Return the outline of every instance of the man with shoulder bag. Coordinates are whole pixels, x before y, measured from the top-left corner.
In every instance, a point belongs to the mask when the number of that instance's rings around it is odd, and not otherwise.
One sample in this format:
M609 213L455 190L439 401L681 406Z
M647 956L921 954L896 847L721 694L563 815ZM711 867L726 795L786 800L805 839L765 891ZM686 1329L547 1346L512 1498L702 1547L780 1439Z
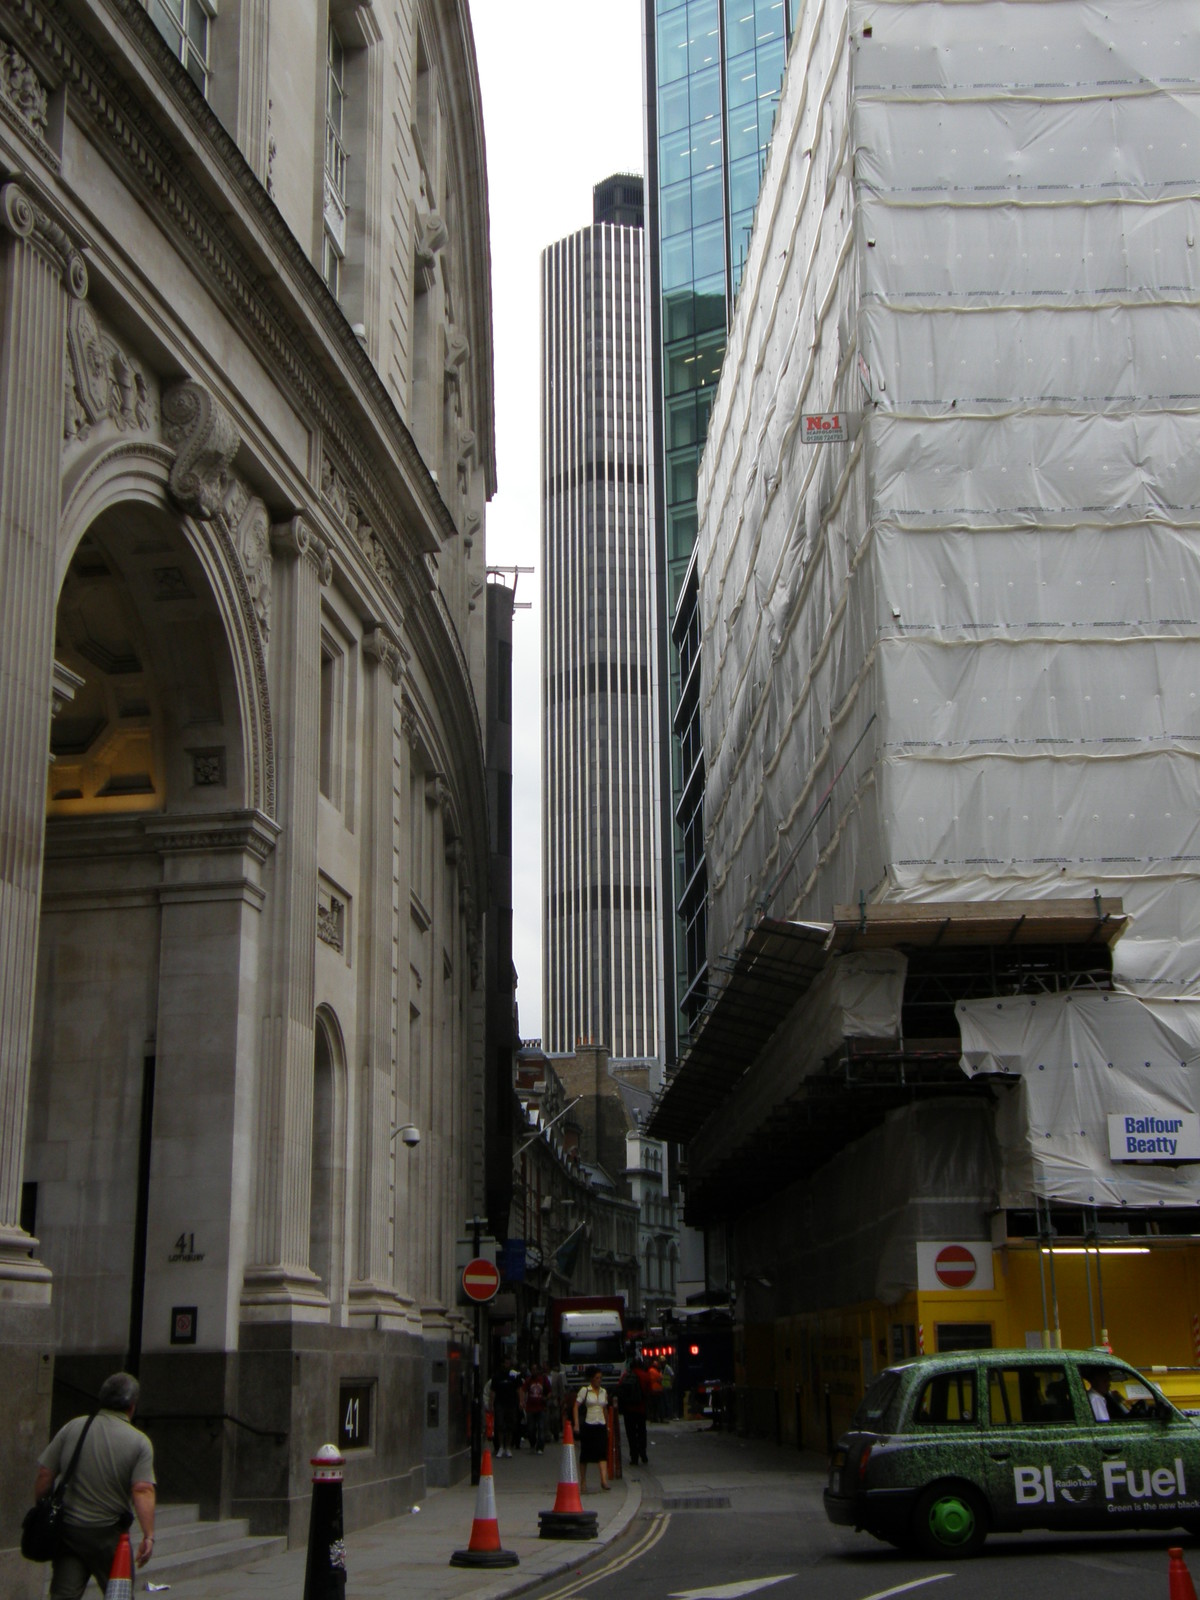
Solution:
M49 1600L81 1600L90 1575L104 1593L118 1541L136 1517L143 1535L134 1556L139 1569L150 1559L154 1548L155 1482L152 1445L146 1435L131 1425L140 1392L137 1379L126 1373L117 1373L104 1380L93 1415L77 1417L60 1429L40 1456L34 1492L38 1502L46 1499L61 1483L62 1512L59 1521Z

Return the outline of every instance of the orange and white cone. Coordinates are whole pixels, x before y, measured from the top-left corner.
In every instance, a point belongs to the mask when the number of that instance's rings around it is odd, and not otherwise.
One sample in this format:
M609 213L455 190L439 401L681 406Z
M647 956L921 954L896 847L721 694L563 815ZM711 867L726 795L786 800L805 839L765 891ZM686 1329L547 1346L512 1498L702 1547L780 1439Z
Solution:
M105 1600L133 1600L133 1584L131 1546L128 1534L123 1532L117 1545L105 1591Z
M597 1512L584 1510L581 1499L572 1428L570 1422L563 1421L562 1462L555 1504L552 1510L539 1513L539 1536L543 1538L570 1539L592 1539L598 1536Z
M468 1547L454 1552L449 1560L451 1565L461 1567L505 1567L519 1564L519 1558L515 1552L504 1550L501 1546L496 1507L491 1452L485 1448L482 1456L474 1519Z
M1197 1600L1196 1591L1181 1547L1173 1547L1168 1550L1169 1560L1169 1600Z

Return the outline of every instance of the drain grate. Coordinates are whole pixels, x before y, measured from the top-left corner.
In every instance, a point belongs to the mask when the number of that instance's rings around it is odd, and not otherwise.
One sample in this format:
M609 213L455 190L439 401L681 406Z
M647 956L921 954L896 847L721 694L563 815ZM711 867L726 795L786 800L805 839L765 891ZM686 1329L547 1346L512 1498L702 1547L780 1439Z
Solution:
M664 1510L695 1510L728 1509L732 1505L729 1495L714 1493L693 1493L664 1496L661 1503Z

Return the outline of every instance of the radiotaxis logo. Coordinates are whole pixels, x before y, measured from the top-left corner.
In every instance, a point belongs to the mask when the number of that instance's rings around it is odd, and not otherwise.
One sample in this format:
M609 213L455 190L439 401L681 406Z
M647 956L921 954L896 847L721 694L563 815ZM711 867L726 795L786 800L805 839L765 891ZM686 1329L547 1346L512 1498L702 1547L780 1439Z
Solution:
M1100 1486L1088 1468L1080 1464L1067 1466L1059 1476L1048 1463L1043 1466L1013 1466L1015 1500L1019 1505L1052 1504L1058 1499L1073 1504L1085 1504ZM1163 1501L1187 1495L1183 1461L1177 1457L1172 1467L1133 1469L1123 1460L1106 1461L1103 1465L1103 1496L1106 1501L1129 1500L1150 1500Z

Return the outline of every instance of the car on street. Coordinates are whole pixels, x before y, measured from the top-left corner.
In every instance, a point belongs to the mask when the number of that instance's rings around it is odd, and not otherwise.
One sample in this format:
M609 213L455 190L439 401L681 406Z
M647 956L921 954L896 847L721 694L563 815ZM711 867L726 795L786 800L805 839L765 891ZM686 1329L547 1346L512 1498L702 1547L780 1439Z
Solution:
M865 1530L886 1541L942 1558L976 1554L990 1531L1006 1532L1034 1528L1086 1531L1179 1526L1200 1534L1200 1428L1174 1406L1145 1377L1104 1350L988 1349L925 1357L889 1367L875 1377L832 1458L823 1504L832 1523Z

